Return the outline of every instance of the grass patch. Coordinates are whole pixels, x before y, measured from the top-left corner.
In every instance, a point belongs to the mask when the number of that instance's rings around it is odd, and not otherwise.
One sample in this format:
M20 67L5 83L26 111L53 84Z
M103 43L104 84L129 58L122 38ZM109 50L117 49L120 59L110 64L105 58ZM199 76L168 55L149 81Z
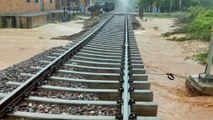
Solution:
M187 31L190 35L191 33L192 38L197 39L203 41L207 41L207 43L210 39L211 33L211 29L213 21L213 10L204 10L200 12L199 12L198 16L187 26Z
M172 35L179 34L185 34L186 32L187 31L185 26L180 27L182 28L178 28L170 32L163 33L162 36L164 37L168 37Z
M157 18L177 18L183 16L187 16L190 14L187 12L175 12L171 13L156 13L158 14L150 13L144 13L144 17Z
M71 20L80 20L80 18L76 15L72 15L71 18Z
M178 37L175 37L171 38L167 38L167 40L174 41L182 42L185 41L191 40L191 38L189 37L182 37L176 38Z
M165 32L167 33L163 33L162 36L165 37L170 37L172 35L171 32Z
M152 28L155 30L158 31L160 29L156 26Z
M195 57L195 61L197 61L201 64L207 64L207 60L209 53L209 51L205 50L207 51L205 51L194 56ZM213 62L213 61L212 60L212 62Z
M163 35L164 37L168 37L171 35L182 33L187 34L186 38L181 38L175 39L177 38L168 39L171 40L180 41L191 40L193 39L202 41L207 42L210 40L212 23L213 23L213 10L209 9L205 9L199 6L194 6L196 7L190 7L189 9L189 13L188 13L184 15L180 13L179 13L174 16L179 16L176 18L178 18L175 24L180 27L171 32L165 33Z
M1 17L0 18L0 28L3 28L3 23Z

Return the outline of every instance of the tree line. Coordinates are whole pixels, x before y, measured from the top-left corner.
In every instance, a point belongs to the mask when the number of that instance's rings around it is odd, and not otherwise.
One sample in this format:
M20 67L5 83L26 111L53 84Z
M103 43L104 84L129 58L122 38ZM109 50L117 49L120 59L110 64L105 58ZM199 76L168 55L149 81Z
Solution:
M182 11L187 10L188 7L193 6L201 6L203 7L212 9L213 7L213 0L139 0L139 7L141 7L145 10L144 11L148 12L152 12L153 8L157 8L157 11L160 12L165 12Z

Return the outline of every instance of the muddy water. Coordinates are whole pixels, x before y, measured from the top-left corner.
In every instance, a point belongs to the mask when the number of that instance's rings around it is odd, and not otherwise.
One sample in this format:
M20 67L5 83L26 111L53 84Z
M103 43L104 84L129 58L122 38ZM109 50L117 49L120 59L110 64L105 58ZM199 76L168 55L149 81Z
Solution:
M69 43L69 41L63 40L51 40L50 38L59 36L68 35L69 35L80 32L82 30L83 24L80 24L84 21L82 20L78 20L69 22L66 23L50 24L39 27L32 29L0 29L0 70L17 63L27 59L52 47L61 46L65 45Z
M159 106L158 112L158 116L165 120L213 120L213 96L206 96L190 97L190 95L186 89L185 84L185 79L181 78L176 78L175 81L169 81L166 76L152 74L155 73L164 73L169 72L177 74L183 76L187 76L191 74L204 72L205 66L200 65L195 62L191 60L185 60L185 58L189 56L190 52L186 49L187 45L183 45L184 43L173 42L165 40L165 38L161 37L161 34L169 30L175 19L170 19L162 18L164 19L154 18L155 19L150 19L146 22L141 22L143 27L145 28L145 31L137 30L135 32L136 37L139 47L142 56L144 61L145 67L149 75L149 79L151 83L151 88L154 92L154 100ZM204 46L205 48L205 44L200 43L195 45ZM154 29L154 27L158 27L158 30Z

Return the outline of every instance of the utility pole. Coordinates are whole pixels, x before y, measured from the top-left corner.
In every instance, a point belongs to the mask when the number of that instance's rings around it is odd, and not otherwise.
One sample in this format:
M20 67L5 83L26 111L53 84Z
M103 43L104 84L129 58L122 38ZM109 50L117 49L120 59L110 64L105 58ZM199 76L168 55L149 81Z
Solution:
M210 52L208 58L208 62L207 67L205 73L207 77L210 77L211 69L212 64L213 52L213 25L212 23L211 36L210 41L211 39L210 46Z
M144 20L143 19L143 10L142 6L139 6L139 15L140 19Z
M182 7L182 0L180 0L179 3L179 9L183 8Z
M191 89L194 95L195 92L195 95L205 94L209 94L213 95L213 83L212 85L213 80L213 76L211 74L212 61L213 55L213 23L212 26L211 32L210 45L210 52L208 56L208 63L205 70L204 74L200 73L199 75L191 75L189 79L187 79L186 84L189 88L190 91Z
M173 12L172 11L173 0L170 0L170 8L169 13Z

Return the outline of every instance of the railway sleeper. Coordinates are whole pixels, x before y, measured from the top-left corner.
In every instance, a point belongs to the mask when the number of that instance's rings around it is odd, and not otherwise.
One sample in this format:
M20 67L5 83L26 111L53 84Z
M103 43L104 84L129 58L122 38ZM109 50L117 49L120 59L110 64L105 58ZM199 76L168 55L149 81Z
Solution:
M123 44L123 41L114 41L114 39L110 40L109 39L106 41L102 41L102 39L98 40L95 40L90 43L94 44L98 44L96 43L104 45L111 45L109 44L114 45L118 46Z
M117 63L121 63L121 59L113 59L99 58L87 57L79 55L74 55L76 56L72 57L72 59L77 60L89 61L102 62ZM131 60L132 63L139 64L143 64L143 61L137 60Z
M91 50L96 51L109 52L118 53L122 53L122 51L110 49L96 48L89 47L85 46L84 49L85 50Z
M121 56L122 54L123 53L119 53L107 52L102 52L98 51L86 50L83 49L79 51L85 53L98 54L109 55L118 56L116 55Z
M91 116L75 115L68 115L54 114L40 113L36 113L22 112L18 111L11 114L8 114L9 118L10 116L9 120L11 120L11 119L19 117L19 119L25 118L30 119L47 120L117 120L115 116ZM137 120L159 120L161 119L157 117L141 116L137 116Z
M120 48L112 48L100 46L96 46L88 45L84 47L87 48L91 48L102 49L106 49L107 50L108 49L117 51L121 51L122 50L121 46Z
M83 83L88 84L86 85L90 88L103 89L118 89L120 86L119 80L97 80L81 79L67 78L63 77L59 77L53 76L54 77L50 77L45 80L49 81L47 80L57 82L63 81L61 82L77 83ZM138 81L134 80L131 84L131 88L132 86L134 89L145 90L149 90L150 88L150 82L146 81ZM8 81L6 84L8 85L17 86L21 85L23 83L19 82L14 82Z
M97 58L101 58L114 59L121 59L121 54L120 56L106 55L98 54L86 53L80 52L75 55L81 55L89 57L92 56Z
M75 107L86 106L100 106L104 107L104 106L112 108L119 108L119 103L118 105L117 101L94 101L76 100L66 100L53 98L49 98L37 97L30 96L26 98L23 99L26 100L22 102L25 102L35 104L43 104L62 105L66 105L68 107ZM135 103L131 104L130 105L131 109L132 107L132 112L138 115L139 116L156 116L157 114L157 104L156 104L152 102L145 102L135 101Z
M118 79L119 81L120 77L120 74L112 73L102 73L86 72L71 71L69 70L70 71L66 70L58 70L57 72L62 74L60 75L66 74L81 75L82 75L86 78L84 79L92 79L97 80L101 79L99 80L106 79L111 80ZM148 75L146 74L133 74L131 77L131 79L138 81L147 81L148 79ZM21 73L22 76L26 76L31 77L35 74L25 73Z
M103 62L110 62L117 63L121 63L121 59L111 59L101 58L87 57L80 55L76 55L72 57L72 59L79 60L81 60L88 61L86 60L90 61Z
M40 89L44 91L52 91L50 92L55 91L59 91L63 92L62 91L70 93L91 93L95 94L99 99L100 97L100 100L110 100L114 101L118 100L118 97L119 99L121 93L120 92L118 89L100 89L94 88L96 89L89 88L85 88L83 89L77 88L61 87L57 86L43 85L41 86L39 86L38 89ZM141 90L135 89L134 92L131 93L131 98L134 98L134 100L139 101L144 101L149 102L153 101L153 94L151 90Z
M81 65L69 64L65 64L66 68L70 69L69 70L71 69L76 71L87 72L95 72L100 73L98 72L103 73L120 73L121 71L122 70L118 67L99 67L89 66ZM143 69L139 68L133 68L131 71L135 74L144 74L147 72Z
M81 72L77 71L65 70L58 70L59 73L66 74L72 74L79 75L83 75L85 79L107 79L111 80L116 79L120 79L120 74L118 73L104 73L88 72ZM130 77L134 80L143 80L147 81L148 77L148 75L146 74L134 74Z
M123 47L122 46L122 44L118 45L106 44L107 45L101 44L96 43L96 44L89 43L85 46L96 46L110 49L119 48Z
M97 66L106 67L119 67L122 65L120 63L116 63L104 62L97 62L85 60L78 60L73 59L69 60L68 64L72 64L83 65L88 66L93 65L91 66L96 66L99 67ZM138 63L134 63L134 60L131 66L133 67L131 68L144 69L144 65L139 63L138 65ZM43 62L48 62L46 61L40 61Z
M87 45L99 46L113 48L111 47L116 48L121 48L123 44L124 43L114 44L116 43L111 43L108 41L110 43L105 43L105 44L100 42L96 43L90 43Z

